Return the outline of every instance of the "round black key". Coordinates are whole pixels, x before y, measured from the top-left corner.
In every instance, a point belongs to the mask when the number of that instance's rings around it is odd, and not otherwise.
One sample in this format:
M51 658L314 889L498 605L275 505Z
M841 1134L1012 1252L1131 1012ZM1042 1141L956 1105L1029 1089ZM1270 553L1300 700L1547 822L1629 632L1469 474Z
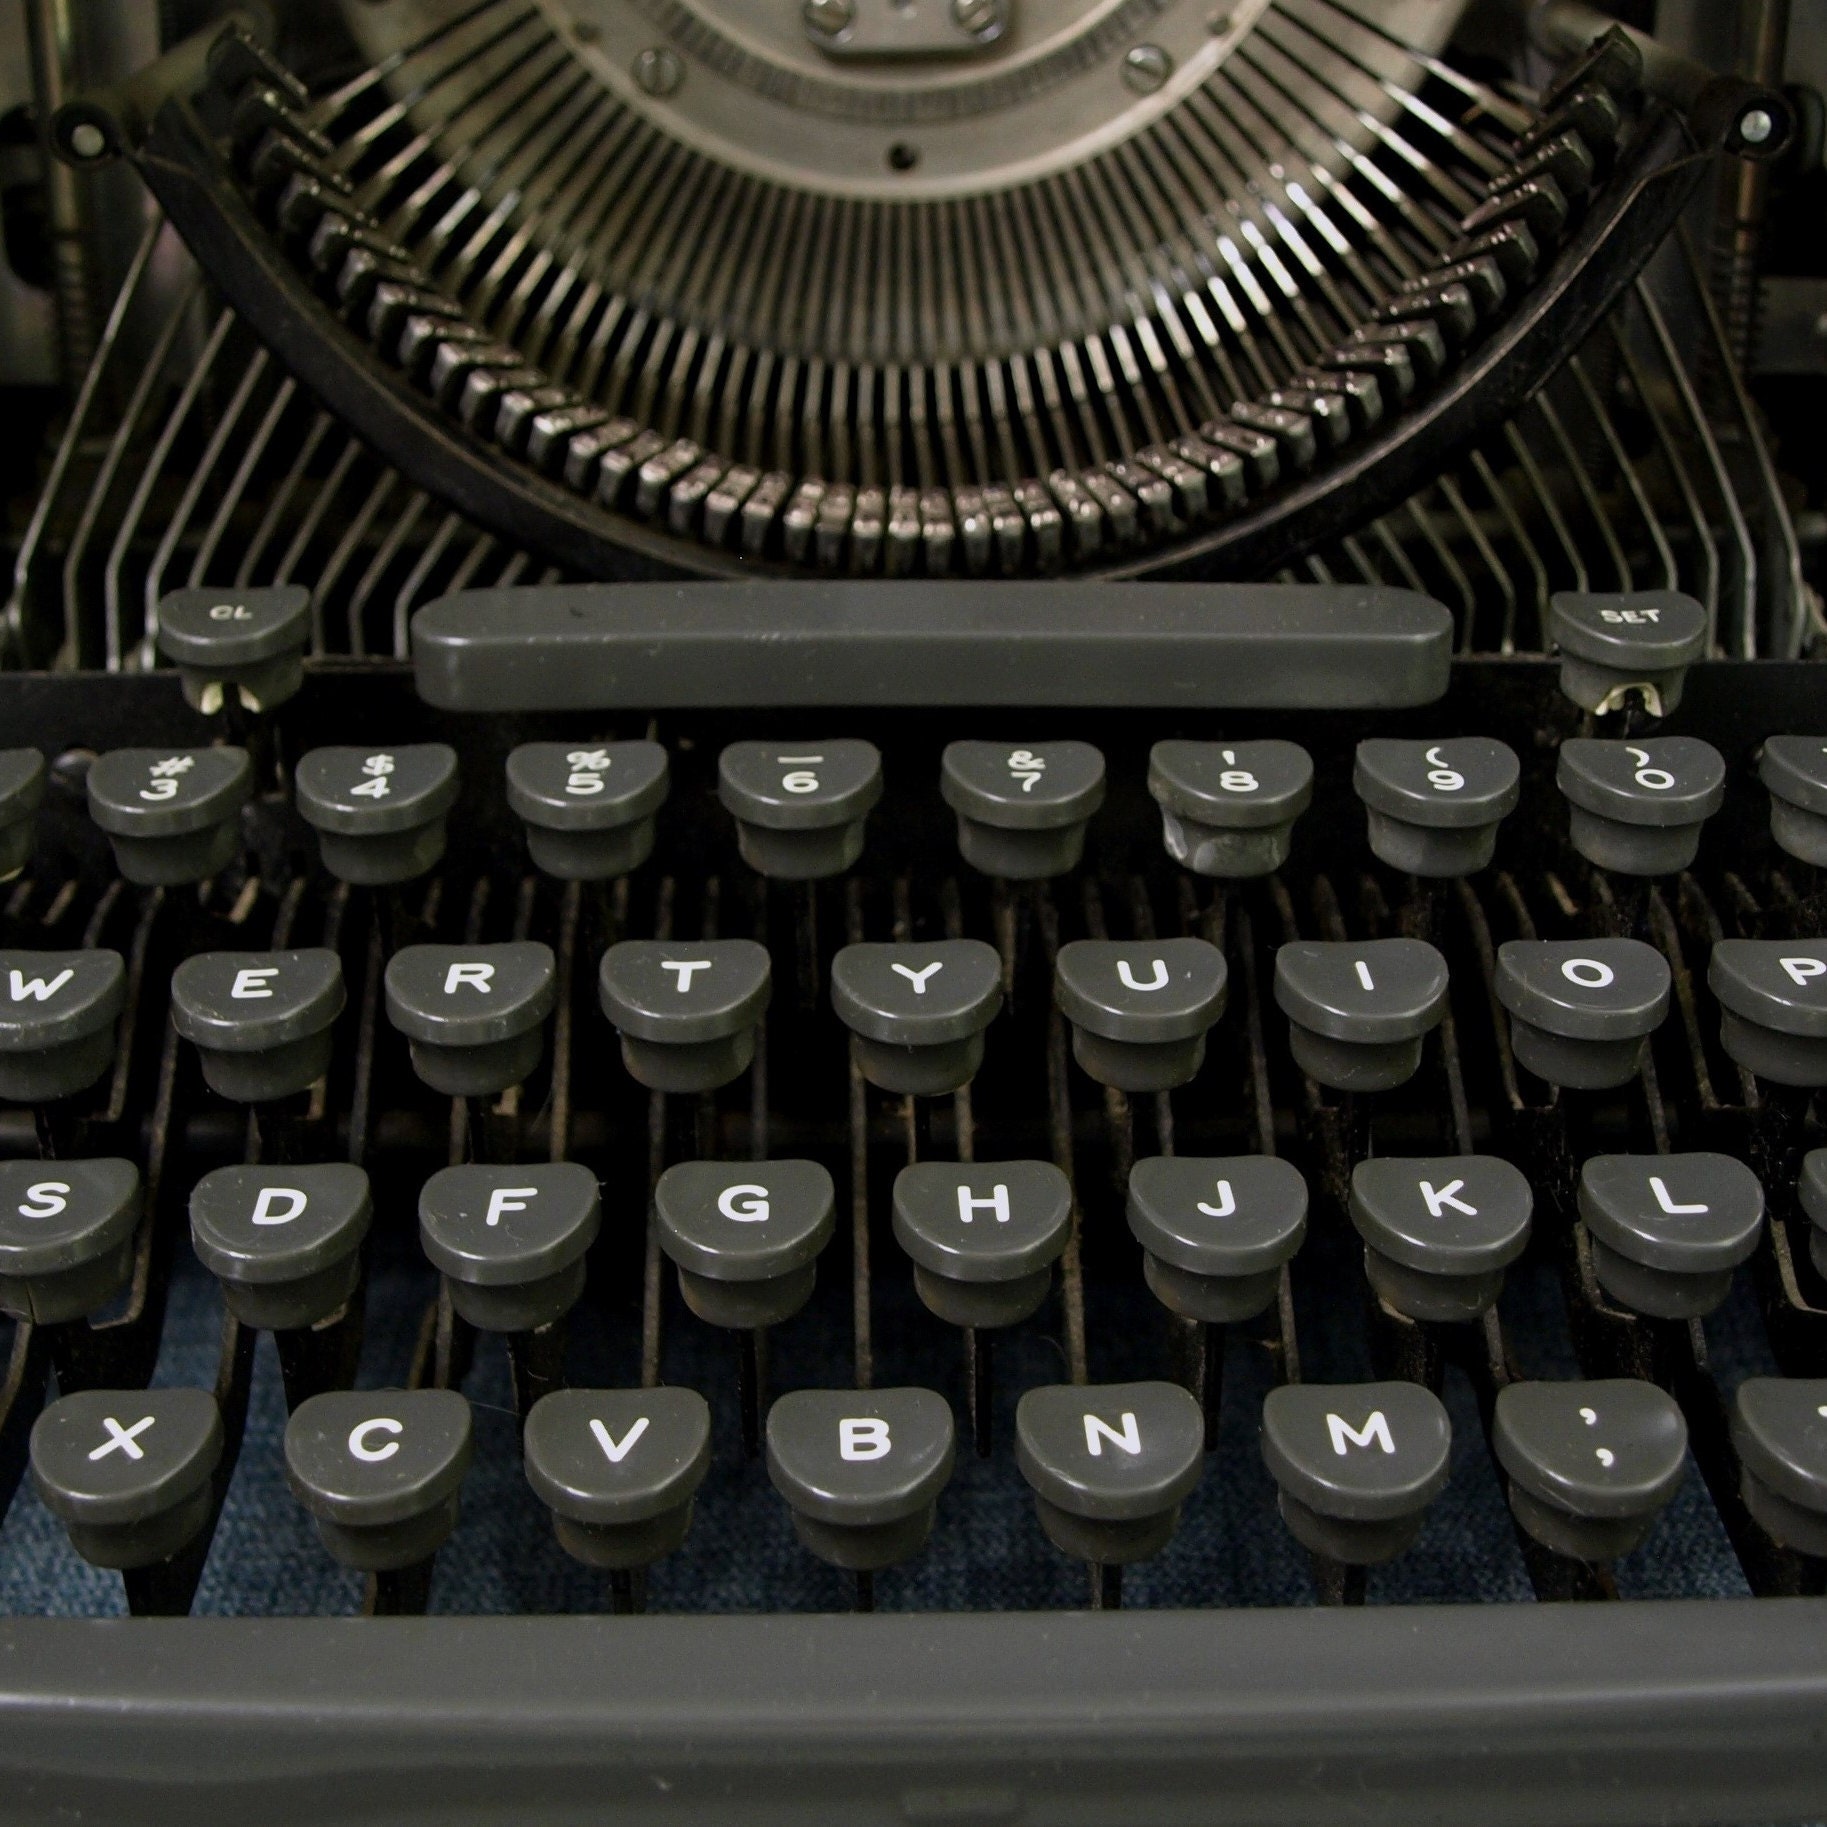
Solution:
M1207 1030L1223 1015L1229 975L1223 954L1206 940L1183 937L1142 941L1075 940L1058 950L1053 991L1060 1010L1072 1024L1074 1056L1092 1079L1128 1092L1162 1091L1189 1083L1203 1062Z
M864 1077L889 1092L934 1096L955 1091L973 1077L983 1060L985 1031L1002 1007L1002 961L993 947L979 940L959 939L929 943L860 943L839 950L831 968L831 1000L839 1017L856 1038L856 1054Z
M294 789L300 815L317 830L324 869L341 881L364 886L395 885L421 877L445 855L448 815L459 793L457 753L448 745L433 743L390 748L326 747L307 751L296 767Z
M1313 771L1310 755L1296 744L1279 740L1221 743L1169 740L1152 746L1147 788L1162 809L1165 848L1170 856L1196 874L1227 879L1248 879L1272 873L1288 860L1295 821L1312 801Z
M1447 1483L1452 1427L1442 1402L1421 1384L1393 1381L1357 1385L1288 1384L1272 1390L1263 1403L1261 1443L1263 1458L1279 1489L1279 1509L1292 1534L1311 1551L1347 1565L1368 1565L1393 1558L1413 1543L1429 1505Z
M803 1159L734 1163L697 1161L674 1164L655 1183L655 1214L660 1246L675 1265L686 1304L708 1323L731 1328L756 1328L780 1323L803 1309L815 1286L816 1260L834 1233L835 1189L829 1172L820 1164Z
M1709 1314L1726 1298L1735 1268L1753 1253L1764 1222L1765 1200L1762 1186L1752 1171L1737 1158L1713 1152L1667 1155L1604 1155L1586 1160L1580 1172L1577 1206L1591 1238L1594 1271L1605 1290L1625 1307L1654 1317L1685 1320Z
M1494 1156L1379 1157L1361 1162L1352 1170L1349 1213L1364 1244L1366 1276L1388 1306L1416 1321L1445 1323L1475 1320L1498 1298L1506 1268L1522 1254L1529 1236L1534 1197L1526 1179L1510 1162Z
M311 592L299 585L184 588L167 594L158 602L158 650L179 669L185 701L205 715L217 715L231 690L250 713L272 710L295 695L303 683L303 659L311 637Z
M390 959L385 974L386 1007L391 1024L408 1038L414 1071L431 1089L450 1096L493 1096L522 1081L538 1066L543 1050L543 1024L554 1006L555 960L551 949L542 943L520 941L472 946L421 945L404 948Z
M1509 1478L1509 1503L1520 1524L1534 1538L1561 1555L1587 1562L1610 1562L1639 1545L1683 1479L1688 1429L1677 1402L1658 1386L1633 1378L1582 1382L1516 1382L1498 1391L1491 1446Z
M645 1566L682 1545L690 1523L693 1498L710 1468L712 1419L705 1399L694 1390L662 1387L648 1390L563 1389L542 1397L528 1413L522 1440L528 1483L552 1511L556 1538L569 1554L586 1565L620 1571Z
M669 793L669 763L666 749L652 741L629 741L595 745L543 742L518 745L509 755L506 771L508 804L525 825L529 851L537 868L561 880L605 880L625 875L646 861L655 843L657 811Z
M88 1390L60 1398L45 1409L32 1428L29 1450L34 1483L43 1502L64 1524L78 1553L93 1565L124 1570L156 1565L173 1557L208 1526L213 1506L212 1476L222 1456L224 1437L217 1403L212 1393L192 1387L144 1390Z
M1827 737L1775 736L1764 744L1759 767L1760 779L1769 792L1772 836L1780 848L1796 859L1819 868L1827 868Z
M862 851L866 816L883 795L881 755L873 744L858 739L841 738L784 745L745 740L727 746L719 757L719 798L737 821L738 845L744 860L760 874L781 879L808 880L838 874L854 865Z
M1625 875L1652 876L1673 873L1690 867L1697 853L1703 824L1723 803L1726 772L1722 757L1709 744L1690 737L1660 737L1631 742L1590 739L1567 739L1560 746L1556 781L1570 808L1570 834L1575 849L1593 865Z
M1741 1067L1775 1083L1802 1087L1827 1086L1827 941L1727 939L1713 945L1708 968L1708 986L1721 1008L1720 1039L1725 1050Z
M1740 1384L1734 1399L1730 1435L1740 1463L1742 1495L1753 1516L1777 1541L1805 1554L1827 1559L1827 1380L1753 1376Z
M397 1571L426 1561L445 1542L457 1522L459 1489L472 1457L471 1410L463 1396L450 1389L332 1391L309 1398L293 1412L286 1428L284 1446L287 1479L297 1499L314 1518L325 1548L341 1563L363 1572Z
M43 1325L81 1318L102 1308L125 1286L131 1274L141 1203L140 1175L132 1161L104 1157L90 1160L17 1160L0 1162L0 1311Z
M1827 1277L1827 1148L1818 1148L1805 1155L1798 1190L1800 1207L1811 1222L1810 1253L1817 1269Z
M1369 842L1374 853L1389 866L1425 877L1460 877L1490 865L1501 821L1516 807L1520 793L1520 764L1509 746L1489 737L1467 737L1436 742L1382 739L1361 741L1355 754L1354 789L1367 810Z
M1182 1500L1197 1486L1203 1470L1205 1422L1198 1402L1177 1383L1137 1382L1105 1386L1053 1385L1027 1390L1017 1408L1017 1464L1035 1494L1037 1514L1049 1539L1063 1552L1100 1565L1121 1565L1150 1558L1164 1548L1177 1527Z
M0 750L0 883L18 875L31 857L35 840L35 816L43 801L47 772L43 755L34 748Z
M1638 940L1612 938L1571 941L1508 941L1498 949L1497 997L1511 1016L1511 1042L1518 1062L1549 1084L1580 1090L1606 1089L1627 1083L1641 1068L1648 1037L1660 1025L1670 1006L1671 972L1661 951Z
M185 959L172 975L171 1020L179 1035L197 1046L204 1079L219 1095L247 1103L283 1098L304 1090L324 1076L331 1059L334 1023L346 1000L340 957L327 948L280 952L206 952Z
M470 1324L489 1331L515 1332L532 1330L566 1314L584 1291L587 1252L601 1228L598 1181L588 1169L570 1162L519 1166L462 1165L441 1170L424 1183L419 1200L420 1240L428 1260L446 1276L453 1306Z
M924 1545L932 1530L937 1498L951 1477L954 1461L954 1420L949 1405L937 1393L921 1388L863 1390L803 1390L784 1395L770 1408L766 1425L766 1462L771 1481L790 1507L796 1535L810 1551L838 1567L860 1572L875 1571L909 1558Z
M927 1309L958 1326L993 1328L1019 1323L1039 1308L1051 1287L1053 1266L1069 1238L1072 1192L1064 1174L1049 1162L1012 1161L989 1164L915 1163L899 1171L892 1190L895 1238L913 1263L916 1290Z
M604 1013L620 1033L623 1062L636 1081L662 1092L702 1092L727 1084L747 1070L754 1056L760 1022L771 998L771 965L766 949L752 939L684 942L625 941L605 953L599 970L599 999Z
M1273 1156L1203 1157L1150 1157L1136 1162L1128 1181L1127 1214L1129 1229L1145 1250L1144 1273L1155 1294L1169 1310L1191 1320L1225 1325L1253 1317L1275 1300L1281 1267L1295 1256L1307 1232L1308 1188L1294 1166Z
M0 1098L23 1103L47 1102L86 1089L108 1073L114 1062L116 1026L125 1000L125 964L119 952L89 949L69 952L0 951Z
M1104 755L1089 743L1068 740L1025 746L970 740L950 742L942 757L941 794L957 814L959 849L965 860L984 873L1013 880L1043 879L1067 873L1081 862L1088 822L1105 797Z
M1651 717L1669 716L1680 702L1687 667L1706 655L1709 622L1705 608L1690 596L1671 591L1614 594L1563 592L1549 598L1549 633L1562 652L1560 683L1563 694L1585 711L1603 713L1624 707L1631 693L1640 694Z
M1400 938L1358 942L1290 942L1277 949L1274 989L1277 1004L1290 1020L1290 1043L1297 1064L1319 1084L1344 1092L1381 1092L1406 1082L1419 1067L1423 1040L1439 1022L1447 1007L1448 975L1446 961L1434 947L1420 940Z
M274 1166L237 1165L213 1170L195 1185L189 1203L191 1237L196 1256L220 1282L226 1307L246 1326L277 1331L312 1327L338 1311L355 1292L361 1273L361 1247L372 1222L373 1208L368 1176L361 1168L345 1163Z
M187 750L117 749L98 756L88 770L86 784L91 820L108 835L120 875L136 885L171 886L203 881L232 862L240 846L240 812L253 793L252 767L246 750L237 746Z

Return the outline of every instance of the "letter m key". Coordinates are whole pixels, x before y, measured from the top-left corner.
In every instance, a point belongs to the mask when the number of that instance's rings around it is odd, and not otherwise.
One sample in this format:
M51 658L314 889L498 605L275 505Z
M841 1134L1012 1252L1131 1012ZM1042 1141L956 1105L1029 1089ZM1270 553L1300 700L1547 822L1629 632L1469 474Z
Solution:
M1396 1449L1386 1418L1381 1410L1371 1412L1361 1429L1354 1428L1339 1415L1330 1413L1326 1416L1333 1451L1339 1456L1346 1456L1351 1445L1366 1450L1374 1442L1384 1454L1393 1455Z

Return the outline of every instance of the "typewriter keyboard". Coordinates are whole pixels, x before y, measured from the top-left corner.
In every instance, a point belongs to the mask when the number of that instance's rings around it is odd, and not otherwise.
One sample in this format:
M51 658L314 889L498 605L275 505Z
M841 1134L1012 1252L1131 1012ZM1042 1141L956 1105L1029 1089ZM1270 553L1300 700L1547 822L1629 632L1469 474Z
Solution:
M1657 649L1659 701L1606 702L1606 660L1466 663L1424 708L1287 712L794 708L661 714L431 710L394 665L284 671L272 646L216 670L201 636L185 678L91 679L41 681L0 778L0 1300L13 1328L0 1434L0 1606L16 1613L1010 1610L1818 1593L1827 1561L1827 899L1827 721L1805 668L1775 669L1753 697L1726 668Z

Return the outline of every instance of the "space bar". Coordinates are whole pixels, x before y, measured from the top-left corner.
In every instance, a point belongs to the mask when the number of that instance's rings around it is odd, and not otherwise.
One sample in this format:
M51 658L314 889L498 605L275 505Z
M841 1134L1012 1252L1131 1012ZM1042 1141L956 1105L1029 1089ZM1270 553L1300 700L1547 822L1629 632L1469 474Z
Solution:
M1453 625L1445 607L1418 593L1382 588L1261 584L893 582L770 582L547 585L463 591L429 603L413 620L412 643L418 690L427 703L450 710L507 711L836 706L1268 709L1384 709L1431 703L1447 689Z

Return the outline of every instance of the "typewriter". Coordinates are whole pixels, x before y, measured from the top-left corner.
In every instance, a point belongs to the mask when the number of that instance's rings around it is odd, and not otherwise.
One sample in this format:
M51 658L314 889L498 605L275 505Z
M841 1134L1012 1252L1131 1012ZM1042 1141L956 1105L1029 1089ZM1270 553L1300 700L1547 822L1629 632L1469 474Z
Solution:
M1822 21L1813 5L1414 0L301 0L273 7L27 0L4 48L9 597L0 640L0 1820L584 1822L1803 1822L1827 1810L1827 626L1823 622Z

